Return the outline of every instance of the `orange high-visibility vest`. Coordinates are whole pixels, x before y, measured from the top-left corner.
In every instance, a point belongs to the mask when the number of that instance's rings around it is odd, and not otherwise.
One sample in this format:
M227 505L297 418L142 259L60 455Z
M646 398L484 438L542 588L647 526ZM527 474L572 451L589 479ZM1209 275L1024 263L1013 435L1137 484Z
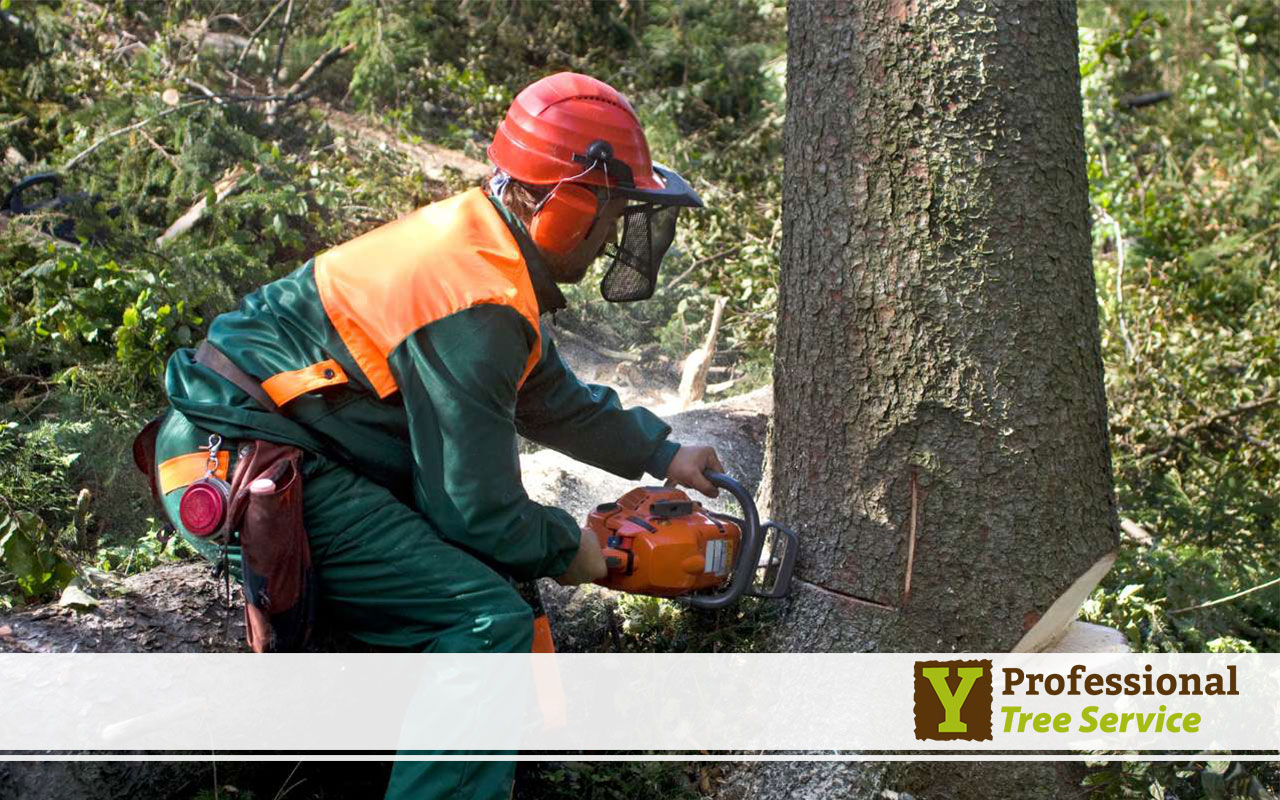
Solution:
M510 306L528 321L536 337L519 383L523 383L540 358L539 307L520 247L504 220L481 189L474 189L422 208L315 257L315 280L325 312L351 354L382 399L399 390L387 362L391 352L416 331L436 320L483 303Z

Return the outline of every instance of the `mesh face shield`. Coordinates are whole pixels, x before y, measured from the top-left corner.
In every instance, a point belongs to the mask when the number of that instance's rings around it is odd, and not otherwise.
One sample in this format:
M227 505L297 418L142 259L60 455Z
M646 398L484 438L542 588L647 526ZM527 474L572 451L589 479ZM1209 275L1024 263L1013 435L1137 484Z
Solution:
M622 218L622 233L620 242L607 252L612 261L601 283L601 295L608 302L630 302L648 299L654 294L659 267L674 239L680 206L647 204L626 206Z

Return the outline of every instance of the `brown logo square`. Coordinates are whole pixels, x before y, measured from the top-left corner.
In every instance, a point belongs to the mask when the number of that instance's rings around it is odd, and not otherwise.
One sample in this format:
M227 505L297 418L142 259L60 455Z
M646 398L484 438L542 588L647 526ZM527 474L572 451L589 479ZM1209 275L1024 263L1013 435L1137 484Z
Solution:
M991 714L993 693L991 660L956 660L952 661L916 661L914 668L914 698L915 738L922 740L989 740L993 739Z

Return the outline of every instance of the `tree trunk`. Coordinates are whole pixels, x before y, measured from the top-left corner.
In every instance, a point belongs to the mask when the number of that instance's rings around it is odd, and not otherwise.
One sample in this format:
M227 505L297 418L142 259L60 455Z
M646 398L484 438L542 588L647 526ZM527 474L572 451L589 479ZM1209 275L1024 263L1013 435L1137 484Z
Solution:
M1058 597L1115 547L1118 535L1108 445L1088 211L1074 2L964 0L790 3L782 268L774 382L775 409L767 467L771 515L802 532L799 586L773 642L778 649L808 651L1008 651L1022 639ZM1000 796L976 780L976 796Z
M1059 595L1116 544L1118 529L1111 481L1088 215L1073 3L952 1L923 4L880 0L859 4L807 2L791 5L784 230L770 471L772 514L805 532L800 574L810 587L794 605L785 640L796 650L1010 650ZM805 609L836 613L842 624L813 624Z

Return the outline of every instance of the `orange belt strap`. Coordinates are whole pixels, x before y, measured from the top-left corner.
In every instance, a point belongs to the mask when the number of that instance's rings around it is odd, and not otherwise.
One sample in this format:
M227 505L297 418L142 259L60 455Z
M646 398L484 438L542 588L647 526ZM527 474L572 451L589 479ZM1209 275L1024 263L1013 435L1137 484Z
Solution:
M208 463L208 450L202 450L170 458L157 467L161 495L163 496L176 489L184 487L206 475ZM217 453L218 467L214 473L216 477L226 481L229 467L230 451L222 450Z

